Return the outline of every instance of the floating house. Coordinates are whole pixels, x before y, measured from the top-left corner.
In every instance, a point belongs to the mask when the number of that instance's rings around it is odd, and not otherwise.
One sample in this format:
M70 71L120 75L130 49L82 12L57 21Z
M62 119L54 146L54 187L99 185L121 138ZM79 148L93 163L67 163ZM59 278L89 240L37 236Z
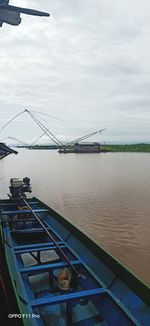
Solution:
M75 143L75 145L76 151L80 153L81 152L86 152L84 153L88 152L90 153L91 152L100 152L100 143L96 142L88 142L84 143Z
M101 148L100 143L96 142L83 142L85 143L81 142L83 143L76 142L76 143L68 145L68 146L61 147L59 150L59 153L99 153L101 152Z

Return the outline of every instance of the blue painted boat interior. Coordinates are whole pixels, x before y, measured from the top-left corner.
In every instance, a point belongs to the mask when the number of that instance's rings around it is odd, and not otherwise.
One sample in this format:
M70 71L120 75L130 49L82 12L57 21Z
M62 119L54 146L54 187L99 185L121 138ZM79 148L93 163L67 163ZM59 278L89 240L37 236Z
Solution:
M34 212L36 212L55 241L57 245L52 241L40 225L33 215L30 210L18 209L18 205L15 201L1 200L1 213L3 238L7 262L19 305L20 312L31 314L40 315L40 318L25 319L23 321L25 325L78 326L102 326L106 325L115 326L150 325L150 307L147 300L146 302L129 286L128 281L124 281L120 275L117 260L114 264L115 268L111 269L107 263L107 254L105 259L101 259L88 245L88 238L74 227L65 223L64 218L54 212L35 198L27 199ZM63 267L70 271L72 278L72 282L70 288L66 291L62 291L58 286L58 275ZM61 249L78 272L78 277L75 277L73 270L65 259L58 247Z

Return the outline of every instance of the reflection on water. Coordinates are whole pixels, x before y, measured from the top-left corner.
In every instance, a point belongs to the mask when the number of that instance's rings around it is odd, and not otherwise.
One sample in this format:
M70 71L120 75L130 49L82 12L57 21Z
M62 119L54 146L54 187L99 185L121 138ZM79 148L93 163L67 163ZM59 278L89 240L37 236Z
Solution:
M150 236L149 232L150 228L150 175L149 171L150 163L150 154L142 153L118 153L96 154L59 154L55 151L37 151L21 150L17 156L11 155L0 162L0 194L3 199L8 192L9 180L12 177L22 177L27 176L31 178L33 194L66 217L111 253L146 282L150 284L150 277L149 273L150 261Z

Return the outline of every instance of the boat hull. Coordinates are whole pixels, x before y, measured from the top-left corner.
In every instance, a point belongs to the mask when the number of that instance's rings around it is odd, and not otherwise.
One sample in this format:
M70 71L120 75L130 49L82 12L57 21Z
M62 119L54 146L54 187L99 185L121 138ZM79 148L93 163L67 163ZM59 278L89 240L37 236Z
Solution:
M21 314L35 315L41 317L23 318L22 320L25 325L96 325L111 325L115 326L126 325L143 325L148 326L150 318L150 292L148 287L118 261L63 217L34 197L28 201L33 210L40 218L50 233L54 241L52 241L39 224L35 221L34 216L29 210L18 212L18 204L5 200L1 201L1 236L7 264L17 303ZM74 274L72 267L79 273L74 283L67 292L63 292L58 289L57 279L57 274L64 268L69 268L73 276ZM64 258L61 251L67 256L71 263L70 266Z

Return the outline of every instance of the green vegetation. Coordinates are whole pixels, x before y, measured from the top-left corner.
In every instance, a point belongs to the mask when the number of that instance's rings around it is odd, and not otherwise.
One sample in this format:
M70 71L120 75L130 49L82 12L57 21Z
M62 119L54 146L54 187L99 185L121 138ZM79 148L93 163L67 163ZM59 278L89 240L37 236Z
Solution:
M118 145L103 145L102 144L101 149L107 152L150 152L150 144L147 144L142 143L138 144L126 144L122 145L124 144Z
M101 145L100 147L102 152L141 152L150 153L150 144L140 143L138 144L109 144ZM51 145L40 145L26 146L22 146L20 145L16 147L26 147L29 149L33 149L38 150L43 149L43 150L47 149L48 150L54 149L58 149L60 148L56 145L55 145L49 144ZM71 148L70 149L71 151Z

